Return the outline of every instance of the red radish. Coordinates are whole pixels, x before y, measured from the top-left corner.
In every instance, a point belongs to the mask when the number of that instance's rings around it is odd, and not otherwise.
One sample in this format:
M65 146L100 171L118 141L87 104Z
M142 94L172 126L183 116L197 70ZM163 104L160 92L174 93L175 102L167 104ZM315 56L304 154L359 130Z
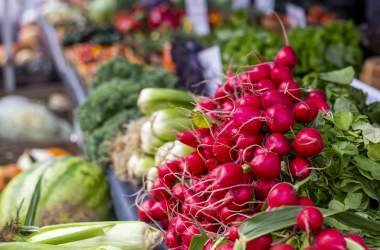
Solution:
M283 65L290 68L294 68L295 67L297 63L297 59L296 55L294 51L290 46L286 45L277 52L275 59L275 63L278 64Z
M209 159L213 158L213 156L212 147L215 142L214 138L211 136L206 136L201 138L201 143L198 148L203 157L207 158L205 159Z
M158 174L161 179L163 179L164 183L169 186L172 182L176 180L176 176L175 175L180 172L180 164L181 164L179 160L175 160L161 165L158 169Z
M298 228L305 231L312 232L316 232L320 230L321 230L324 221L323 216L319 209L314 207L307 207L303 209L297 214L296 220Z
M251 82L255 82L260 80L269 78L270 76L271 70L269 65L267 64L260 64L258 65L257 65L248 71L247 72L248 75Z
M319 89L314 89L310 90L308 94L308 98L318 98L326 101L327 100L326 95L324 91Z
M224 204L219 203L219 199L215 198L216 197L211 197L202 208L201 214L207 219L211 221L216 219L218 216L218 210L220 207L220 206Z
M287 67L282 65L276 64L271 71L271 78L274 82L275 83L279 84L280 83L287 80L292 80L293 78L293 74L291 70Z
M211 98L207 98L205 97L198 101L196 107L204 111L211 111L216 109L217 107L217 106Z
M169 187L166 185L162 179L156 179L153 185L150 193L153 198L157 201L162 200L166 200L170 198L171 196Z
M226 100L229 96L229 94L224 90L224 86L223 84L219 86L216 90L214 96L214 100L218 102L219 103L221 103Z
M360 235L351 233L352 234L348 234L347 237L348 238L362 246L365 250L369 250L369 248L366 244L364 240Z
M327 103L328 102L319 98L308 98L305 100L311 101L309 102L313 102L314 105L320 110L324 112L328 112L330 109L329 104Z
M275 179L258 179L255 184L255 193L256 197L260 200L265 200L268 194L271 189L277 182Z
M312 100L306 100L297 103L293 106L293 110L295 118L296 122L307 123L312 121L317 117L318 113L318 109L317 107Z
M254 156L254 150L252 149L241 149L238 151L237 162L242 163L244 163L252 161L252 160Z
M208 170L210 171L217 167L218 166L217 161L218 160L212 159L207 159L205 163Z
M168 213L171 209L171 205L165 200L161 200L156 202L152 205L150 212L151 217L155 220L161 220L167 218L167 215Z
M269 249L272 250L295 250L295 249L292 245L283 243L279 243L274 245Z
M235 104L231 99L227 99L226 101L222 103L222 111L227 114L230 112L232 112L235 108Z
M254 152L254 156L255 156L266 153L267 152L269 151L265 148L261 147L257 147Z
M166 231L164 236L166 245L171 248L175 248L182 245L181 244L181 243L179 239L173 232L169 230L170 231Z
M233 203L239 205L247 204L249 202L253 200L253 187L243 186L237 186L239 187L235 187L228 191L228 192L226 195L227 200L228 200Z
M218 230L219 229L217 225L214 224L216 223L211 223L208 221L201 221L200 223L201 229L202 227L205 231L210 232L216 233Z
M215 129L215 134L217 134L217 137L226 137L231 139L232 141L239 133L239 128L237 124L236 124L232 121L226 121L219 126L215 126L214 131Z
M276 154L271 152L264 152L264 153L256 155L252 160L250 164L253 171L255 175L259 178L270 179L274 179L280 176L281 168L281 164L280 160Z
M346 250L346 242L343 235L339 230L335 229L325 229L320 232L317 235L315 239L315 244L319 249L338 250Z
M272 238L271 234L266 234L248 242L246 246L246 250L269 250L272 242Z
M169 220L170 219L166 218L160 221L161 226L164 230L168 230L168 229L170 222L169 224Z
M205 203L200 197L194 196L190 196L192 197L186 197L186 198L183 204L182 209L184 214L195 217L199 217L198 211Z
M191 191L186 184L182 183L177 183L177 184L173 186L172 191L173 197L178 200L182 202L183 202L185 198L192 195L192 193Z
M299 196L298 199L298 205L301 206L314 206L314 202L308 197L304 196Z
M260 115L260 111L259 110L254 108L241 106L237 108L233 114L233 119L236 124L240 127L242 132L245 132L253 134L258 133L261 127Z
M276 89L276 85L270 80L268 79L264 79L259 81L254 84L253 85L253 89L255 89L257 91L262 92L270 90L274 90Z
M272 134L266 138L265 147L269 150L281 156L284 155L288 154L290 150L290 144L284 135L280 133L274 133Z
M294 157L290 162L290 171L294 179L295 178L297 180L302 180L306 178L310 175L312 166L311 167L311 163L306 159L301 157Z
M248 171L250 172L245 172L244 174L244 178L242 179L244 179L243 183L246 183L251 184L256 177L252 171Z
M239 230L238 226L234 225L233 225L229 227L228 228L226 234L224 236L228 239L232 241L234 241L239 238L239 234L238 230Z
M182 240L184 245L189 246L193 237L200 234L200 230L195 225L191 225L186 229L182 235Z
M207 169L205 165L205 163L201 156L200 156L198 152L194 152L184 157L185 166L188 172L193 175L199 175L205 172Z
M238 184L242 181L244 174L243 169L239 164L231 163L226 163L221 165L209 172L208 177L209 179L213 180L213 184L210 186L214 189L212 190L229 187Z
M221 163L229 162L233 160L231 158L233 153L233 152L231 149L230 142L229 138L225 137L218 137L215 141L215 143L212 148L212 151L215 159Z
M138 208L138 218L143 221L147 222L151 222L151 214L150 212L152 207L155 203L155 201L151 199L144 201Z
M180 215L176 216L171 219L171 223L170 228L175 232L180 235L181 234L183 234L186 229L186 228L190 226L190 222L189 222L186 220Z
M216 248L216 250L233 250L234 248L234 242L230 242L232 241L224 243Z
M282 133L286 132L294 126L294 117L293 113L287 106L280 104L276 104L267 109L265 117L266 119L266 123L269 128L271 132L276 133L274 132Z
M228 224L229 223L233 222L235 220L236 214L235 212L227 207L222 207L218 212L219 217L221 221Z
M279 87L278 85L278 90L283 93L289 98L294 101L299 100L301 97L301 91L299 85L293 80L288 80L280 83Z
M239 106L244 106L259 109L261 108L261 102L260 97L254 94L252 94L243 97L239 99L238 98L238 102Z
M290 99L278 90L271 90L261 93L260 98L261 96L261 103L263 108L266 109L276 104L281 104L291 108L292 104L292 103Z
M297 203L297 195L294 188L292 184L285 182L281 182L272 187L268 194L267 199L268 204L269 208L273 208L283 206L287 206L296 205Z
M297 155L303 156L306 157L310 157L318 155L322 150L324 146L323 140L319 131L313 128L304 128L297 133L295 138L292 143L292 145Z
M261 134L257 134L253 135L247 134L241 133L243 134L240 134L236 142L236 147L240 149L244 149L248 147L252 147L254 145L261 145L262 140L263 138Z

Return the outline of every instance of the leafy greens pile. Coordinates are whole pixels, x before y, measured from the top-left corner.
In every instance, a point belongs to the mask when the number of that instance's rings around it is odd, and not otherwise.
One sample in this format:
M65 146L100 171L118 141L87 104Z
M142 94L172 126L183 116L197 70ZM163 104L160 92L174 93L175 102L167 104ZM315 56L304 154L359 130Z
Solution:
M83 132L85 151L87 158L100 164L104 164L109 162L109 157L110 143L120 130L123 124L131 120L141 116L136 104L139 93L143 88L152 87L173 88L176 84L176 78L160 69L154 68L144 68L144 66L131 63L126 58L118 57L106 63L99 68L94 77L91 84L92 90L85 103L79 107L76 113L81 128Z

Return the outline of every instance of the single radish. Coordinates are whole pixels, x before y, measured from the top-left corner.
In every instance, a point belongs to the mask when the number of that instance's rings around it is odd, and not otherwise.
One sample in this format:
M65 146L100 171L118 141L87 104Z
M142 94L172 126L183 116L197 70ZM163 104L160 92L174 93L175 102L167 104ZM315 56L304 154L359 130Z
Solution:
M283 243L279 243L274 245L269 249L272 250L295 250L295 249L292 245Z
M170 192L170 188L164 183L163 179L159 179L161 178L155 180L151 189L150 194L156 201L170 199L171 195Z
M217 233L218 229L219 229L218 226L214 223L212 223L208 221L201 221L200 224L201 228L202 228L206 231L208 232Z
M232 161L232 156L231 156L234 152L229 144L230 144L230 139L226 137L221 137L221 136L217 138L216 138L215 142L212 148L212 151L215 159L221 163L229 162Z
M302 180L306 178L310 175L312 167L311 163L306 159L301 157L294 157L290 162L290 171L294 179L295 178L297 180Z
M213 190L217 189L224 188L239 184L242 180L244 175L243 169L239 164L231 163L225 163L221 165L209 172L208 177L209 179L213 181L213 185L212 183L211 186Z
M272 188L277 182L275 179L258 179L254 185L255 195L259 200L264 200L266 199L269 192Z
M202 206L202 210L200 212L202 216L206 219L211 221L215 220L218 216L218 211L219 209L223 204L220 203L218 199L214 197L210 197L204 206Z
M150 210L150 214L153 219L156 220L162 220L166 218L167 218L168 214L171 209L172 205L166 200L162 200L155 202L152 206Z
M297 133L295 138L292 143L292 145L297 155L306 157L310 157L318 155L322 150L324 146L323 140L321 135L318 130L317 130L313 128L304 128Z
M329 104L325 100L318 98L312 98L309 97L305 99L311 102L313 102L313 103L318 109L319 110L323 111L324 112L328 112L330 109Z
M346 236L346 237L354 241L360 245L366 250L369 250L369 248L366 244L364 239L360 235L352 233L351 233Z
M217 247L216 250L233 250L234 248L234 242L229 241L229 242L224 243Z
M300 99L301 97L301 90L298 84L293 80L288 80L281 82L278 87L278 90L283 93L291 100L296 101Z
M267 137L265 143L265 147L269 150L281 156L284 155L288 154L290 150L290 144L289 142L283 134L279 133L273 133Z
M176 234L175 236L175 233L169 230L170 231L166 231L164 237L166 245L171 248L175 248L181 246L181 243L179 237L178 238Z
M263 136L260 134L255 134L253 135L249 134L241 133L238 138L236 142L235 146L240 149L244 149L248 147L252 147L253 145L257 145L257 146L261 145L262 139L263 141Z
M221 108L223 112L223 113L228 114L228 113L233 111L235 108L235 103L230 99L225 100L222 104L221 107Z
M171 225L168 227L179 235L183 234L186 229L190 226L190 222L185 219L184 218L182 215L180 215L173 217L171 220Z
M185 183L177 183L177 184L173 186L172 190L173 198L177 199L177 200L182 202L186 199L185 198L192 195L192 191L189 188Z
M253 172L259 178L270 179L274 179L280 176L281 168L281 163L279 158L275 153L267 151L261 154L256 155L252 160L250 164Z
M182 209L183 213L186 215L194 217L198 217L201 215L199 214L198 213L199 209L205 204L203 200L200 197L196 196L192 196L190 197L186 197L186 198L183 204Z
M246 149L239 149L237 156L237 158L235 162L242 163L248 163L253 160L254 154L254 149L250 148Z
M236 213L232 210L227 207L222 207L218 212L219 219L223 222L228 224L229 223L233 222L236 216Z
M305 231L310 232L315 232L320 231L322 227L324 222L323 216L321 212L318 208L312 207L307 207L303 209L297 214L296 220L298 228Z
M200 230L194 225L190 225L184 232L182 235L182 240L184 245L189 246L193 237L197 235L200 235Z
M152 199L151 199L144 201L138 208L138 218L143 221L147 222L151 222L152 218L151 219L151 214L150 212L152 207L155 203L156 202Z
M240 127L242 132L246 132L249 133L254 134L258 133L260 129L262 124L260 120L260 112L259 110L254 108L241 106L236 109L233 114L233 119L236 124Z
M237 205L241 205L246 204L251 201L253 201L253 187L243 186L237 186L239 187L235 187L229 190L225 197L229 202L229 203L233 203Z
M264 80L257 81L257 82L253 84L253 89L259 92L263 92L271 90L275 90L276 89L276 85L274 84L272 80L268 79L262 79Z
M267 197L267 201L269 208L273 208L283 206L287 206L296 205L297 203L297 195L294 188L292 184L285 182L281 182L272 187L272 188L269 192Z
M265 109L267 109L272 106L276 104L281 104L291 108L292 104L292 103L290 99L278 90L268 90L270 91L266 91L260 94L262 107Z
M177 133L177 140L178 140L184 144L195 148L199 145L199 143L198 139L196 135L192 130L190 130L186 131Z
M306 100L297 103L293 106L293 110L296 122L305 123L311 122L317 117L318 113L318 109L314 102L311 100Z
M308 197L304 196L299 196L298 199L298 205L301 206L314 206L314 202Z
M169 185L176 180L176 174L178 174L179 173L181 168L180 166L181 162L179 160L175 160L164 164L161 164L158 169L158 176L163 180L166 185Z
M277 133L275 132L282 133L286 132L293 127L295 122L293 113L287 106L280 104L275 104L267 109L265 115L266 123L272 133Z
M285 46L278 51L275 57L275 62L276 64L280 64L290 68L294 68L296 66L297 62L297 57L294 51L291 47L289 41L286 31L286 30L280 17L275 13L275 16L279 22L280 25L282 30L285 41Z
M291 70L287 67L280 64L276 64L271 71L271 78L275 84L279 84L284 81L291 80L293 79L293 74Z
M164 230L168 230L168 228L170 224L169 219L167 218L163 219L160 221L161 226Z
M259 64L247 71L247 73L251 82L255 82L261 80L266 79L270 77L271 70L269 65L262 63L264 64Z
M224 236L228 239L232 241L234 241L238 239L239 237L239 232L238 232L239 230L238 226L234 225L233 225L229 227L228 227L227 231Z
M266 153L267 152L269 151L265 148L263 147L257 147L254 152L254 156L255 156Z
M250 94L252 95L249 95L242 97L237 101L239 106L244 106L259 109L261 108L261 101L259 96L254 94Z
M339 230L335 229L325 229L318 233L315 239L315 244L319 249L340 250L346 250L346 242L343 235Z
M215 103L213 99L205 97L203 98L197 102L196 106L198 109L208 112L206 111L211 111L216 109L217 108L217 104Z
M218 165L218 163L216 159L207 159L205 163L208 170L210 171L217 167Z
M272 235L270 234L266 234L248 242L246 246L246 250L269 250L272 243Z
M203 159L199 154L197 151L194 152L184 157L185 166L188 172L193 175L199 175L203 173L207 170L205 163Z
M324 91L319 89L313 89L308 92L308 98L318 98L326 101L327 100L326 95Z

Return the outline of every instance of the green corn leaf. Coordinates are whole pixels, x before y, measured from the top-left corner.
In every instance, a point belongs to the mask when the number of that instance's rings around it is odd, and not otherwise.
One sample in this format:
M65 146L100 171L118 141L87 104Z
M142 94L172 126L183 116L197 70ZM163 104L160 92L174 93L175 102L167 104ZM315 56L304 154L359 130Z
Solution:
M361 245L354 241L348 238L345 238L346 243L347 245L347 249L350 250L365 250Z
M246 244L239 240L236 240L234 245L234 249L232 250L245 250L246 248Z
M332 214L334 215L330 216L339 222L350 228L357 229L367 233L371 235L379 235L380 237L380 222L379 222L365 218L357 214L352 212L346 211L347 212Z
M203 248L206 243L208 239L208 238L205 234L201 234L201 235L194 236L191 241L191 243L189 249L190 250L196 250L203 249Z
M295 219L296 215L304 208L301 206L288 206L269 211L271 212L266 211L258 213L246 221L240 226L239 233L240 237L243 242L247 242L251 240L272 232L276 231L292 226L296 223ZM324 216L325 217L333 215L341 212L339 211L330 210L324 209L320 209Z
M40 199L42 186L43 175L41 175L38 180L35 187L34 192L32 196L26 216L24 225L27 226L33 226L35 221L36 213L38 208L38 204Z

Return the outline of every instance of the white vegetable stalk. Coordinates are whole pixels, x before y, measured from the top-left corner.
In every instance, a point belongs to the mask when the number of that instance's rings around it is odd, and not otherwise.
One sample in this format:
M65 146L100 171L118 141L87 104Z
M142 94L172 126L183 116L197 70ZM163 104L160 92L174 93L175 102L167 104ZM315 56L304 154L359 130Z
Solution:
M157 151L155 155L155 161L153 165L158 166L166 162L168 162L182 158L193 152L194 152L195 149L182 143L179 141L175 141L171 142L168 142L161 146Z
M141 181L142 177L147 173L150 168L154 167L154 161L153 157L147 156L142 153L134 152L129 159L127 164L128 174L131 179L137 180Z

